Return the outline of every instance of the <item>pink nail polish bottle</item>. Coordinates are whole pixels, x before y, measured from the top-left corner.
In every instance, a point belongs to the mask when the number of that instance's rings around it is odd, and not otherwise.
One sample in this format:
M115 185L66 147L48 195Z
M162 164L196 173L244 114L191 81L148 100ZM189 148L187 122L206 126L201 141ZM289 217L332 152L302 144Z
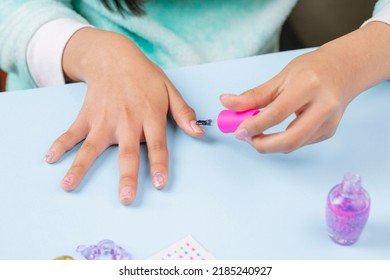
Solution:
M238 126L244 121L249 118L254 116L260 112L260 110L256 109L250 109L250 110L239 112L231 110L222 110L219 114L217 118L217 125L220 130L224 133L230 133L235 132ZM214 120L209 119L207 120L199 120L195 123L198 125L205 125L207 126L214 125Z
M252 109L250 110L245 111L241 112L238 112L230 110L225 110L221 111L219 115L218 114L217 123L218 127L222 132L226 133L230 133L234 132L241 123L247 119L254 116L260 112L260 111L256 109Z
M326 218L328 235L335 243L342 245L352 245L358 240L367 222L370 210L370 198L368 193L362 186L360 176L348 172L344 177L342 182L331 189L327 197L326 210Z

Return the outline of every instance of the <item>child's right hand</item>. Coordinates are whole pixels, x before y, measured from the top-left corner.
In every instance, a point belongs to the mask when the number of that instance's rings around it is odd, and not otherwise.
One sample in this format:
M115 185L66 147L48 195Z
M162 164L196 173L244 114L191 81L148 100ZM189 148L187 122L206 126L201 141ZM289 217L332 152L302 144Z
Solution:
M85 139L72 165L65 176L61 184L64 189L69 191L75 189L98 156L108 147L115 144L119 145L119 198L122 204L130 204L134 199L136 194L139 163L139 142L147 142L149 162L153 186L160 190L166 183L168 178L168 153L166 141L166 124L168 111L170 112L180 128L190 135L196 137L200 137L205 133L199 126L195 125L195 113L186 103L161 69L147 59L141 51L127 38L118 34L91 28L83 28L74 34L66 46L63 57L63 70L69 81L86 81L88 88L84 103L77 118L67 131L58 138L52 145L46 157L47 162L53 163L59 160L65 152L73 148L76 144Z
M358 95L366 89L378 83L390 78L390 25L380 22L372 22L355 31L328 43L313 51L295 58L278 74L266 83L238 95L225 94L221 96L221 102L226 108L237 111L244 111L250 109L264 108L261 113L242 122L235 133L237 138L249 142L259 153L291 152L303 146L322 141L333 136L348 104ZM271 133L265 133L269 129L295 114L296 117L290 123L285 130Z

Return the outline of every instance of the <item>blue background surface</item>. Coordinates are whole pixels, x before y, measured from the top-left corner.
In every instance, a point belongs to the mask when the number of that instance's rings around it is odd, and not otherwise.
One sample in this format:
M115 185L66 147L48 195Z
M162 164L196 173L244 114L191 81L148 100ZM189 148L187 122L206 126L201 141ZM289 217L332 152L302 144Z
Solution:
M170 182L163 191L156 191L151 184L146 149L142 144L138 196L132 206L123 206L118 202L117 193L118 182L117 147L111 147L99 158L76 191L69 193L60 188L60 183L75 156L78 148L67 153L62 160L53 165L45 164L43 157L53 141L66 130L75 118L82 104L86 88L84 84L74 84L66 86L0 94L0 259L51 259L65 254L80 258L75 251L78 244L92 245L103 239L111 239L128 250L133 259L145 259L190 234L218 259L390 259L390 124L389 120L390 82L385 82L369 90L360 96L349 106L334 137L328 141L305 147L293 153L261 155L247 144L221 132L215 127L207 128L207 135L201 140L190 138L171 122L167 128L170 157ZM195 108L199 119L215 117L222 108L218 99L220 93L238 93L264 82L276 74L295 56L308 50L300 50L184 68L168 71L169 76L190 105ZM368 223L359 242L349 248L336 245L327 236L325 226L325 199L330 188L339 183L346 171L359 172L372 200L372 208ZM287 126L285 121L273 130L280 130Z

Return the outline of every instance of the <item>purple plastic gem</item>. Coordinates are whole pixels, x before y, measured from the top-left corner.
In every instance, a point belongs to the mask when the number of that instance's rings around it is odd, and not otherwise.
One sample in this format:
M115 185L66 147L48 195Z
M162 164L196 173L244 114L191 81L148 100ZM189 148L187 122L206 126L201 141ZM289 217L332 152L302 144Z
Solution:
M100 248L95 245L92 245L87 247L83 245L81 245L77 247L76 251L80 253L86 260L95 260L99 257L101 253Z
M129 258L129 256L127 252L120 246L116 245L115 249L112 253L112 259L115 260L128 260Z
M76 250L78 252L87 260L107 259L118 260L125 260L129 259L128 253L120 246L116 245L113 241L109 240L102 240L96 245L87 246L83 245L78 246Z
M342 183L337 185L331 189L327 197L326 218L328 235L333 241L341 245L352 245L358 240L363 230L368 219L370 208L370 198L368 194L361 184L361 177L348 172L344 177Z
M112 252L113 252L115 248L115 244L113 241L109 240L101 240L97 245L98 248L99 246L101 253L101 255L106 258L109 256L111 259L112 257Z

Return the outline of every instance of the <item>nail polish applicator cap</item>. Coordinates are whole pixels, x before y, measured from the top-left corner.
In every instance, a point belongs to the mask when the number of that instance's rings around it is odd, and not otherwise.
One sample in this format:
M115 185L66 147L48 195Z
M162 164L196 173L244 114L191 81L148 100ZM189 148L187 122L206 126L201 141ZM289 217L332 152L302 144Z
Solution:
M259 110L255 109L245 111L241 112L237 112L232 110L224 110L220 112L217 119L217 123L218 127L222 132L226 133L230 133L234 132L241 123L247 119L254 116L260 112Z

